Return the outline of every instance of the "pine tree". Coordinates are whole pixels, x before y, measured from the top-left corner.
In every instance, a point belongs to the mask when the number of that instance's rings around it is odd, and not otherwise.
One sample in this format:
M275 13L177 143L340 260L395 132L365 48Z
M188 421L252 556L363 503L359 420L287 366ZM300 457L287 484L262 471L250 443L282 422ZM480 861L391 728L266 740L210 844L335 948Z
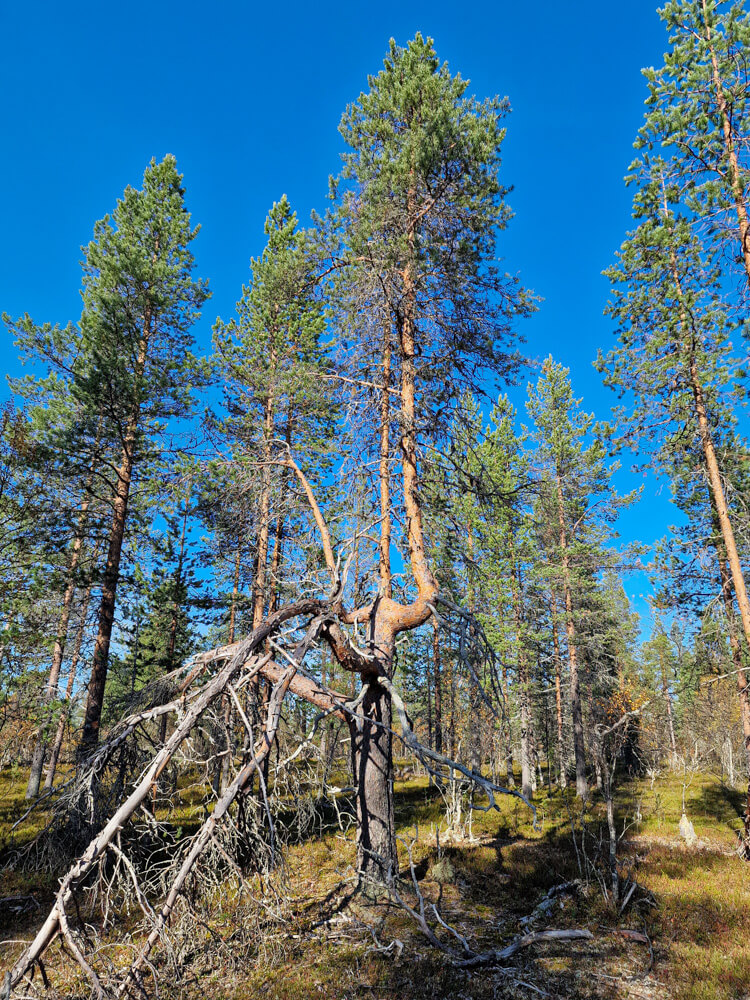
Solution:
M506 703L506 771L512 776L512 759L510 717L510 694L506 664L515 662L517 669L517 696L519 706L522 792L528 799L535 790L533 716L531 705L531 665L533 657L530 625L533 619L533 610L528 599L528 569L535 556L531 521L528 515L528 495L531 479L528 459L524 451L524 437L515 431L516 411L506 396L500 396L490 416L490 429L483 441L479 456L485 481L481 508L483 516L482 559L491 610L480 616L504 665L504 691Z
M237 538L237 551L255 549L253 592L253 628L261 624L269 599L272 607L278 583L285 520L289 513L280 506L273 520L271 511L274 480L272 462L281 445L292 450L315 481L337 409L322 377L325 366L321 340L325 327L324 312L314 293L306 234L297 228L297 219L285 194L272 208L265 222L266 246L261 257L251 260L252 278L237 305L237 318L225 323L218 319L213 332L218 366L225 379L225 398L228 415L222 426L225 435L237 444L237 460L259 463L260 473L252 477L257 483L257 508L255 538ZM275 521L275 541L271 552L271 520ZM286 480L286 469L281 474L281 493Z
M192 278L194 261L189 245L197 234L184 204L184 192L174 157L168 156L160 163L152 161L146 171L141 191L128 187L112 214L97 223L84 262L84 310L81 322L81 355L74 374L73 391L92 413L100 415L110 435L119 437L121 446L116 468L108 549L102 582L99 621L81 741L81 751L88 751L98 740L123 547L133 475L164 422L187 416L193 407L193 387L201 378L201 369L193 355L190 330L208 293L205 283Z
M607 463L605 446L598 437L592 438L594 417L580 410L580 401L573 397L568 370L550 358L545 361L537 386L529 390L528 412L535 422L536 453L546 480L542 492L543 509L539 513L540 518L555 526L549 558L561 593L567 643L577 794L584 798L587 792L586 759L581 692L582 642L581 625L586 595L592 592L594 574L611 563L612 558L603 547L603 542L613 537L612 525L620 506L631 498L617 499L610 481L616 467Z
M635 147L662 154L670 161L669 172L679 185L681 201L694 227L698 227L717 249L727 245L726 261L736 259L750 285L750 220L748 216L748 141L750 137L750 76L745 52L750 44L750 17L743 4L721 0L671 0L658 12L670 32L671 50L666 53L663 68L643 70L650 89L645 123Z
M607 372L605 382L632 400L629 410L619 410L620 437L643 452L654 466L667 472L673 480L679 480L690 457L698 453L708 486L722 586L730 622L733 618L731 590L737 603L746 648L750 647L750 603L735 525L737 515L730 505L722 459L727 454L717 445L733 430L733 408L743 389L738 382L739 367L729 337L736 326L726 308L721 254L704 244L679 206L680 193L662 160L651 161L645 156L634 165L633 179L638 185L633 211L640 223L622 247L617 264L607 272L614 286L609 312L618 321L620 346L606 358L599 357L599 369ZM750 696L744 671L738 667L738 689L747 729L750 733ZM750 831L750 803L747 818Z
M404 49L392 42L382 72L369 79L369 88L345 113L339 128L350 149L336 192L341 210L337 218L341 239L332 265L345 273L352 313L365 312L369 322L354 329L367 337L367 364L350 372L355 383L374 382L379 403L369 446L379 450L380 546L380 596L370 610L374 659L362 678L369 681L362 711L370 722L352 730L358 809L358 868L376 878L388 877L397 863L393 813L390 679L393 672L396 635L424 624L439 590L425 548L419 465L419 448L444 436L461 393L475 384L477 368L503 375L516 368L516 352L508 349L510 319L530 309L516 282L499 272L495 263L495 240L510 216L498 174L506 102L496 99L481 102L466 96L468 83L439 63L431 41L418 34ZM405 527L402 541L412 576L400 602L393 597L391 553L396 469ZM390 457L390 429L395 424L398 462Z

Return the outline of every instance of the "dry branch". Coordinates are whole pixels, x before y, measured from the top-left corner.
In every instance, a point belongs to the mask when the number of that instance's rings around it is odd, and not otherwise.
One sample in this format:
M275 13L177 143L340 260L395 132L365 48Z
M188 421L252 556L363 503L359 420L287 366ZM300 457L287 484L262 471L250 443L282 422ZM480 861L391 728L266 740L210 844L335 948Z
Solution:
M122 828L149 797L157 779L211 702L221 693L237 672L258 673L271 655L258 655L268 637L289 619L322 611L324 602L312 598L280 610L259 627L243 642L236 644L233 655L193 701L162 748L158 751L129 797L115 812L61 881L54 905L41 929L10 971L6 975L0 998L8 1000L12 989L38 962L45 950L60 932L69 940L65 910L77 887L82 884ZM108 749L106 744L93 757L94 766L98 764ZM315 619L314 636L320 630L320 619ZM313 641L309 629L303 647ZM287 687L294 671L287 671ZM87 966L79 961L79 965L89 974ZM125 737L120 733L114 738L119 741Z

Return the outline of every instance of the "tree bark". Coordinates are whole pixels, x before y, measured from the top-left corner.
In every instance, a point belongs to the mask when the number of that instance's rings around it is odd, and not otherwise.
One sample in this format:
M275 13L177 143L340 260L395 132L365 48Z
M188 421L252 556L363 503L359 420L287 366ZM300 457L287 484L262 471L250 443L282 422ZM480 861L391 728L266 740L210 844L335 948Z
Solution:
M529 685L528 662L524 642L520 601L520 585L517 575L519 567L514 567L512 578L512 589L517 647L520 715L521 721L521 771L522 793L527 798L532 798L535 787L533 768L531 717L529 698Z
M174 577L175 593L170 621L167 655L167 673L175 668L174 658L175 654L177 632L180 611L179 596L183 580L184 559L186 536L186 529L191 489L189 486L185 500L177 566ZM167 714L160 719L159 730L159 738L162 743L166 740L168 720Z
M750 848L750 694L740 638L737 633L735 613L732 598L732 583L720 537L716 535L716 550L721 582L722 599L724 604L733 662L737 677L737 686L742 724L746 767L747 787L744 823L746 850Z
M51 666L42 701L42 720L36 736L26 794L26 799L36 798L39 792L48 736L47 729L49 722L49 706L57 695L60 674L63 661L71 611L77 583L76 575L83 542L82 523L85 513L85 509L81 515L72 550L68 573L68 580L64 594L55 642ZM88 500L84 506L88 508Z
M380 544L379 561L380 589L382 596L392 598L391 560L390 553L392 525L390 503L390 426L391 420L390 405L391 357L390 329L387 322L384 326L383 349L383 387L381 392L380 415L379 468L380 504Z
M269 388L264 407L263 430L263 465L261 477L261 493L259 507L259 526L257 538L256 570L253 591L253 630L263 622L266 596L266 567L268 555L271 482L271 441L273 430L275 400L272 382L269 378ZM269 365L271 373L275 371L276 357L272 351Z
M90 600L92 586L90 583L85 592L81 607L81 615L69 668L65 696L65 704L60 714L55 735L50 752L50 756L45 777L44 790L48 791L53 787L55 775L64 737L65 728L69 715L69 711L81 650L86 629L86 621Z
M398 873L398 859L395 832L395 813L393 791L392 736L391 732L392 710L390 693L372 678L359 713L363 718L350 720L353 774L357 808L357 871L365 882L387 882ZM381 670L388 677L392 677L394 643L389 628L377 629L376 641Z
M567 786L566 759L564 741L562 696L560 647L557 629L557 603L554 592L551 591L551 600L552 633L555 671L555 692L557 735L557 746L560 788L564 790Z
M442 696L441 663L439 628L437 620L433 619L433 639L432 643L433 663L434 712L435 750L441 754L443 748L442 727Z
M745 640L746 648L750 649L750 603L730 517L707 411L703 388L700 380L695 353L695 338L690 322L690 314L684 305L682 288L673 251L670 259L672 274L681 308L680 321L681 346L685 361L694 404L694 410L708 478L713 522L718 528L716 536L723 597L726 608L728 602L731 642L731 624L734 619L731 599L730 580L735 593ZM739 640L735 633L738 681L748 772L748 793L745 822L746 836L750 841L750 698ZM664 194L664 216L669 215ZM735 643L732 648L735 657Z
M241 562L241 553L242 551L239 537L235 557L235 561L233 581L233 586L230 610L230 616L228 628L228 644L233 644L235 636L237 606L239 593L239 582Z
M670 694L667 676L663 664L662 667L662 692L665 700L667 711L668 729L673 762L676 758L677 751L673 717L672 699Z
M49 720L48 715L48 706L57 694L60 674L63 661L73 600L77 586L77 575L83 544L91 498L92 481L95 463L98 456L99 431L97 431L94 453L85 484L82 502L77 521L68 570L68 577L60 615L49 676L43 697L41 725L37 734L26 793L26 799L36 798L39 792L48 736L46 731Z
M84 756L98 744L100 725L108 667L109 650L114 621L123 540L126 525L128 505L140 419L140 397L137 393L125 430L115 490L107 558L102 585L98 632L96 640L79 752ZM139 343L133 383L138 387L144 372L151 328L151 315L146 313L144 330Z

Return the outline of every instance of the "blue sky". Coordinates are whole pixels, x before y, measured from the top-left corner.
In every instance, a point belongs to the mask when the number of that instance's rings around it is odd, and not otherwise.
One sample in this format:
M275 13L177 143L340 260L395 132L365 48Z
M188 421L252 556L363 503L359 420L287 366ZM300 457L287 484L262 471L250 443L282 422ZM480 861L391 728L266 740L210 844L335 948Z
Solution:
M367 85L367 75L380 70L390 36L402 45L418 31L434 38L438 55L469 80L476 96L507 95L512 105L504 156L504 181L515 186L509 200L516 215L499 246L507 267L544 298L539 313L523 326L529 354L540 359L550 352L570 368L575 391L598 416L608 417L612 397L591 365L598 348L613 344L612 324L602 315L608 288L602 273L630 227L630 195L623 183L647 93L640 67L660 64L668 39L651 0L604 3L515 2L349 3L131 2L127 4L9 2L0 11L3 57L0 66L0 131L6 147L0 165L0 309L16 316L28 311L38 322L76 320L80 312L80 246L89 240L95 220L110 210L128 182L138 187L149 158L174 153L185 178L188 205L202 230L195 244L199 275L209 278L213 292L196 333L200 348L208 351L211 325L217 314L228 317L247 277L249 257L263 249L263 221L271 203L285 191L304 223L311 209L324 207L328 175L337 172L342 145L336 128L343 110ZM665 490L649 481L643 502L623 518L623 536L648 541L663 533L672 515ZM6 331L0 344L6 371L18 373L15 351ZM637 579L627 588L634 596L645 588Z

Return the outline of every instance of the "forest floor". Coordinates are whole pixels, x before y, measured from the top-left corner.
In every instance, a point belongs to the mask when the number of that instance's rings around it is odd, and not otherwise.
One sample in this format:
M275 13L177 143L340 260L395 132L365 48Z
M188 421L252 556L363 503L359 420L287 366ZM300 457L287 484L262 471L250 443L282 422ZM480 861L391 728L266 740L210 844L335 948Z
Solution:
M592 939L536 943L520 951L503 965L461 969L430 945L406 912L385 899L368 903L352 893L353 834L334 827L291 846L273 884L255 875L255 901L237 895L230 878L221 890L198 905L198 919L173 932L171 965L160 958L159 996L165 1000L300 1000L304 998L440 1000L481 1000L546 997L666 1000L750 1000L750 867L735 854L743 796L713 776L663 773L653 779L624 781L617 791L618 832L622 833L618 856L623 885L638 883L622 915L609 896L606 876L595 874L597 853L608 849L602 802L595 792L583 816L573 795L541 789L536 798L538 822L535 830L528 810L518 799L502 798L499 811L463 816L459 834L448 835L443 798L420 777L397 782L397 820L403 847L403 899L414 904L406 845L411 844L413 872L425 901L438 903L441 918L469 940L474 950L500 949L527 930L587 928ZM57 881L53 874L21 873L7 868L0 875L0 974L4 972L46 915ZM7 858L9 825L23 812L23 775L0 774L0 848ZM88 990L56 944L48 957L47 970L54 987L46 996L87 998ZM117 943L134 918L123 913L110 932L109 958L120 966L131 952ZM577 891L559 895L529 923L523 923L556 884L577 880ZM689 847L679 833L683 794L698 841ZM440 939L455 947L458 941L432 921ZM30 837L39 820L24 832Z

